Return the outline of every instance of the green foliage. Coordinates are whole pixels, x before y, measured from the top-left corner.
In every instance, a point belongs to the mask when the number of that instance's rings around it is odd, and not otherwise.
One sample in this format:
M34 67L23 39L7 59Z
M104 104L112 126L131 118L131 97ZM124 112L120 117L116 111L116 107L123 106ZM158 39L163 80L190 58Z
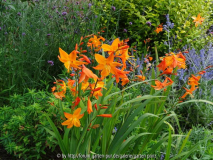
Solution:
M211 159L213 158L213 154L212 149L213 151L212 139L207 139L207 138L212 136L213 134L212 130L209 130L205 128L200 125L197 126L195 127L194 125L192 128L192 132L189 138L189 140L187 144L187 148L192 146L198 143L200 144L199 145L197 149L190 157L190 159L196 160L198 159L202 159L206 160ZM203 140L203 143L199 143L200 142L202 142Z
M51 98L48 98L49 95L41 91L37 92L34 90L28 90L28 93L21 95L15 94L10 97L10 106L4 106L0 107L0 125L1 129L0 134L0 143L4 146L6 151L10 154L12 154L19 158L28 159L41 159L42 154L46 154L45 151L48 147L54 149L56 145L52 139L52 136L49 136L43 126L50 128L50 127L44 115L44 112L50 112L53 116L57 114L59 110L55 110L56 107L51 105L46 102ZM60 116L53 121L58 125Z
M70 3L63 1L49 1L48 3L45 1L34 2L30 1L1 1L0 10L0 28L1 26L0 35L0 57L1 55L0 64L1 69L0 86L0 99L2 104L8 103L8 98L12 92L18 93L16 94L27 92L26 88L35 88L40 89L45 87L53 81L53 76L55 77L65 68L61 67L58 67L60 63L58 60L57 55L59 55L58 48L60 47L67 51L73 51L75 44L79 42L81 36L85 36L99 31L99 18L101 17L93 12L93 5L90 10L88 7L88 1L82 1L77 7L74 3ZM47 62L51 60L55 64L52 66ZM61 14L66 11L65 15Z
M212 37L206 36L201 38L199 35L204 34L212 23L208 20L212 12L211 7L211 1L198 1L190 0L186 1L178 0L173 1L163 0L142 0L133 0L129 1L125 0L108 0L98 4L100 5L104 5L104 11L107 15L103 17L102 21L108 28L107 33L111 35L115 35L115 27L116 25L117 36L123 38L130 38L130 43L135 44L136 41L137 43L138 54L141 55L142 53L147 54L147 46L153 47L152 51L154 51L154 46L156 43L161 57L168 50L168 46L163 43L168 40L166 32L161 32L157 35L154 31L158 25L162 23L165 24L166 20L165 15L168 14L170 15L170 21L174 24L174 28L170 30L170 40L173 40L173 50L176 49L181 48L187 44L192 44L192 46L198 48L204 46ZM197 16L200 12L201 16L205 18L203 25L198 27L195 27L192 16ZM148 43L144 45L144 41L148 38L152 40ZM124 27L129 32L123 33ZM112 6L115 6L115 11L112 10ZM151 21L151 26L146 23ZM132 22L132 25L129 23Z

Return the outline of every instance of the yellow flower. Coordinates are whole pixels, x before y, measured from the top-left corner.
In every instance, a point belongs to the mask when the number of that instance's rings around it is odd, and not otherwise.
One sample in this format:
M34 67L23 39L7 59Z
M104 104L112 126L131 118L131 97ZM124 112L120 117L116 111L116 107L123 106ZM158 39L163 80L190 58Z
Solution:
M67 125L67 128L72 128L73 126L73 125L77 127L80 127L81 126L79 118L80 120L84 115L85 114L80 114L81 110L81 108L77 108L74 112L75 113L71 114L64 112L64 114L67 119L67 120L62 123L62 125Z

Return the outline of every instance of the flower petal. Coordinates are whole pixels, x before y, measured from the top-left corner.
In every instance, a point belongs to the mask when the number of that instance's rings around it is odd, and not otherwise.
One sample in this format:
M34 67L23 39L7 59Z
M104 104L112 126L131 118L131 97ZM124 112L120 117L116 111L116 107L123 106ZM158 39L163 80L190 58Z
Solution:
M60 124L65 125L69 125L71 122L71 120L67 120L62 123Z
M112 47L110 45L104 44L100 47L105 51L103 52L111 51L112 49Z
M100 64L98 66L94 67L93 68L97 70L101 70L105 68L104 66L106 65Z
M68 113L64 112L64 116L68 119L72 118L73 115Z
M95 54L95 58L98 63L101 64L106 64L106 58L99 54Z
M60 61L65 61L69 59L68 55L65 51L60 48L59 47L60 59L59 57Z
M78 108L74 111L73 116L77 116L80 115L81 109L82 108Z
M73 120L74 126L79 127L81 126L79 119L75 119Z
M73 121L71 121L71 123L66 127L68 128L72 128L73 126Z

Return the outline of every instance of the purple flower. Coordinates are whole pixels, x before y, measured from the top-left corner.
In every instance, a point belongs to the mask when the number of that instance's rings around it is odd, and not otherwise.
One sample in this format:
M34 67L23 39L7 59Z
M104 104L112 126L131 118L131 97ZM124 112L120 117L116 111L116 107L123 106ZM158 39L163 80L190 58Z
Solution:
M21 16L21 13L19 12L16 14L19 16Z
M151 26L151 22L149 21L145 23L148 25Z
M112 132L112 133L116 133L117 132L117 128L115 126Z
M67 12L62 12L62 16L68 15L67 14Z
M161 159L159 160L164 160L165 158L164 153L161 154Z
M140 74L140 70L142 70L144 61L143 60L143 54L140 60L139 56L138 58L137 56L136 64L140 66L136 69L138 74Z
M22 36L25 36L27 34L24 32L23 31Z
M97 15L95 15L95 18L97 18ZM212 33L213 35L213 32Z
M115 6L111 6L111 8L114 12L116 10Z
M50 60L48 62L52 67L54 64L54 62Z
M6 32L3 34L7 35L9 33Z
M2 30L1 26L0 28L0 32Z
M130 25L132 25L132 22L129 22Z
M164 17L166 17L166 25L163 25L163 29L167 31L168 33L169 31L169 27L171 30L174 26L174 23L171 23L170 19L169 18L169 14L168 14Z
M45 46L48 46L47 42L46 44L45 42Z
M47 37L51 36L51 34L47 34Z
M127 32L127 29L124 29L123 32Z
M194 74L202 70L208 66L209 66L213 65L213 47L210 43L210 46L205 47L205 49L201 49L200 52L200 54L197 53L195 49L193 49L189 50L189 53L183 55L186 57L186 61L189 65L189 74ZM208 81L213 80L213 71L210 67L209 69L206 69L206 73L203 76L204 79Z
M53 5L52 10L56 9L56 6L54 6Z
M90 2L88 5L88 8L91 8L92 4Z

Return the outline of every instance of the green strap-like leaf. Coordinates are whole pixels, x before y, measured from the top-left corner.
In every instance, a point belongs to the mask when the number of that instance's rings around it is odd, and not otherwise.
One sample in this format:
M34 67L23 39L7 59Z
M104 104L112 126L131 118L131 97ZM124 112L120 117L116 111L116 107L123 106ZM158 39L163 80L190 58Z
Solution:
M63 153L67 155L68 153L68 151L66 147L65 148L65 144L64 144L60 134L58 130L55 125L46 113L45 114L52 128L56 138L58 141L59 146L62 152Z
M192 129L191 128L187 135L183 142L183 143L178 153L179 155L181 153L186 144L191 133Z
M206 100L199 99L197 100L191 100L177 104L177 106L185 104L192 102L202 102L207 103L213 105L213 102Z

